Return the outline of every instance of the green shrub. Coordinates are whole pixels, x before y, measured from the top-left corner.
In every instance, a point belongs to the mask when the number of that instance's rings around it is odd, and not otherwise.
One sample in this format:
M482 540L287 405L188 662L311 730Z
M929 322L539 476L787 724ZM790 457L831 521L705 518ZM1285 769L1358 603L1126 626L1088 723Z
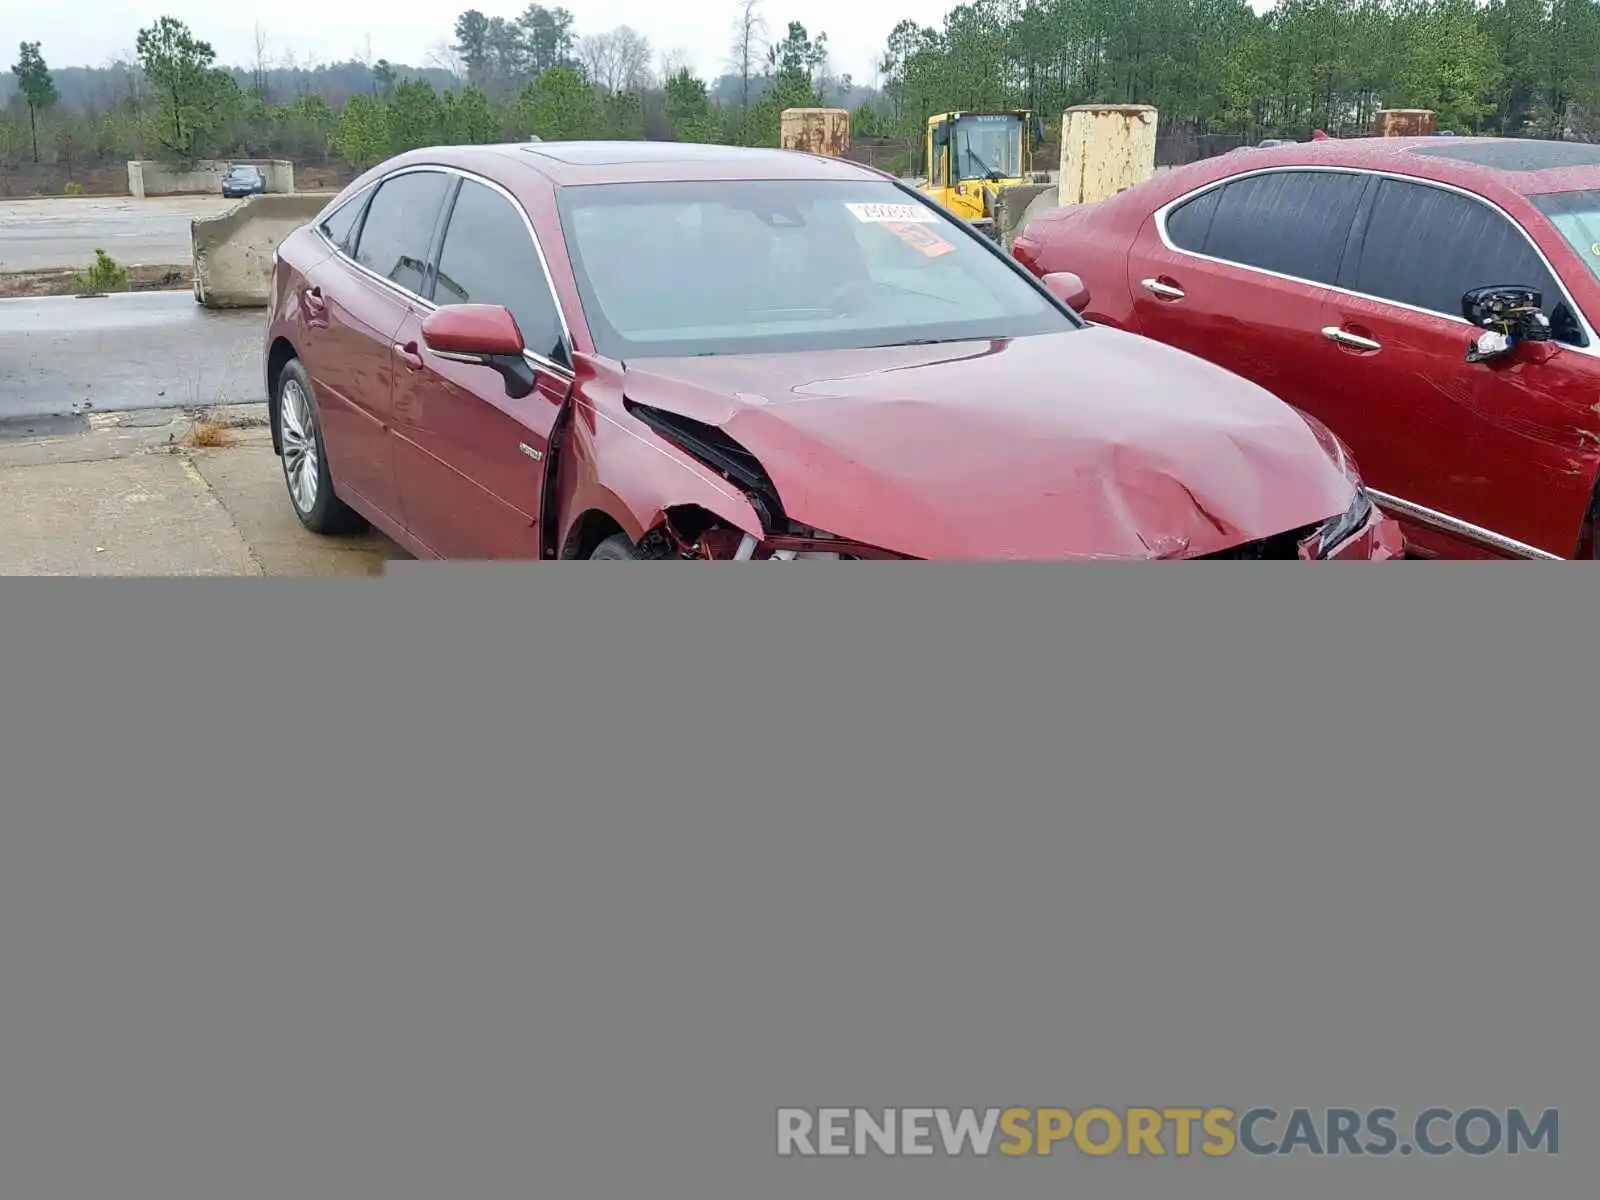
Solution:
M105 251L97 248L95 261L91 266L75 275L74 279L78 295L95 295L128 290L128 274L126 268L107 255Z
M85 193L82 184L75 181L69 181L64 185L63 194L70 197L81 196Z

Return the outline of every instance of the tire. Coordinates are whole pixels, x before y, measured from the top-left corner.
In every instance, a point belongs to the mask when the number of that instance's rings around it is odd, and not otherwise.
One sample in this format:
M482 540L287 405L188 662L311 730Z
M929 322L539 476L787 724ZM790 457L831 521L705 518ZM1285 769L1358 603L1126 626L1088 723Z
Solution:
M629 560L638 561L658 559L664 555L647 552L634 545L625 533L618 533L603 540L589 555L590 560Z
M286 364L278 379L274 414L281 451L280 459L291 505L302 524L313 533L327 536L357 533L367 528L366 520L338 498L330 475L317 406L309 378L297 358Z

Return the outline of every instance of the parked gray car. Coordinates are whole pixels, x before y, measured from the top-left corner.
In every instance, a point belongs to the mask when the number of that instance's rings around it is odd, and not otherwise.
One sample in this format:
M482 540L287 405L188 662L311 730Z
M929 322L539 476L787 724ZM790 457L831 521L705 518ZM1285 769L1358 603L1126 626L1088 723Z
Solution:
M266 193L266 179L260 168L252 165L234 165L229 167L223 178L221 188L224 198L239 198Z

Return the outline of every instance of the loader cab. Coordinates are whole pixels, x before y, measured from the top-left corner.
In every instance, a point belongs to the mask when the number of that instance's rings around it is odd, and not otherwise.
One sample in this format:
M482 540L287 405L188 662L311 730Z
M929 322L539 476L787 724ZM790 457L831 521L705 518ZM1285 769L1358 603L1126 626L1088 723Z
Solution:
M1030 152L1043 144L1043 124L1036 115L1023 109L1003 112L958 112L938 114L928 118L922 157L926 181L923 191L958 216L971 220L986 216L986 193L1021 183L1027 175Z

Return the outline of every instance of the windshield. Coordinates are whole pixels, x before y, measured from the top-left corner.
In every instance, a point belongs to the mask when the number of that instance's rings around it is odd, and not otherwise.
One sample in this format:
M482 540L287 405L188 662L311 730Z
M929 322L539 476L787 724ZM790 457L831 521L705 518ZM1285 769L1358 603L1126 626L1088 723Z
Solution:
M1014 115L968 115L957 119L953 139L956 155L957 180L986 179L997 173L1000 178L1017 178L1021 176L1022 119Z
M1600 279L1600 190L1585 190L1532 196L1531 201L1555 227L1562 237L1584 262L1596 277Z
M615 359L821 350L1022 336L1074 329L1080 324L976 232L890 181L724 181L576 185L558 190L560 214L582 302L598 351Z

